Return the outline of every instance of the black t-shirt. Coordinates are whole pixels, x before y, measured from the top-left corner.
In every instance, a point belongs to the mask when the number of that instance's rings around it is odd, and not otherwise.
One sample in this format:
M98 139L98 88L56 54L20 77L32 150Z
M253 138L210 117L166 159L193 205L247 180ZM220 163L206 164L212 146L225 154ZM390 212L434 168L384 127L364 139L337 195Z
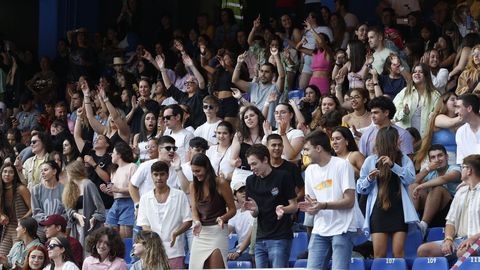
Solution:
M143 109L141 107L137 107L133 114L132 118L130 122L130 130L132 134L135 134L140 132L142 122L141 120L144 113ZM159 103L154 100L150 99L145 102L145 106L147 110L153 112L157 115L158 115L160 108Z
M193 128L196 128L206 122L206 117L203 111L203 99L208 93L203 89L198 89L196 93L190 98L187 93L183 92L176 87L173 83L168 89L168 93L180 104L184 104L189 106L191 110L192 114L191 114L190 118L193 118L192 121Z
M109 152L102 156L98 156L96 155L92 145L90 142L86 142L82 150L81 155L83 157L86 155L90 155L95 161L98 166L110 174L112 162ZM106 209L110 209L114 201L113 197L105 193L100 190L100 185L105 183L98 175L93 167L88 166L87 168L88 177L96 186Z
M259 210L257 234L257 239L279 240L282 239L292 239L292 219L290 214L286 214L278 221L275 209L279 205L287 206L289 204L288 200L296 198L293 182L289 178L288 173L274 168L270 174L264 178L254 175L249 176L246 181L246 194L247 198L252 198L257 204Z
M301 172L298 166L288 161L283 159L283 163L278 167L275 167L275 169L284 171L288 173L289 175L289 179L292 179L294 184L296 188L300 188L304 187L304 181L301 175Z

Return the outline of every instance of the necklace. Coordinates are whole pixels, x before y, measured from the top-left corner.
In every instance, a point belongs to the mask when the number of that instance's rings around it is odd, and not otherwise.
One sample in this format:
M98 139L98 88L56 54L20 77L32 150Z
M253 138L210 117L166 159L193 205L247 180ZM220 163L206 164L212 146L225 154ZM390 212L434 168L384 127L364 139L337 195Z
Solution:
M353 116L357 118L361 118L365 116L368 112L366 109L365 112L361 115L356 115L354 111L352 114Z
M7 190L8 190L13 188L13 185L9 185L11 186L5 186L4 189Z

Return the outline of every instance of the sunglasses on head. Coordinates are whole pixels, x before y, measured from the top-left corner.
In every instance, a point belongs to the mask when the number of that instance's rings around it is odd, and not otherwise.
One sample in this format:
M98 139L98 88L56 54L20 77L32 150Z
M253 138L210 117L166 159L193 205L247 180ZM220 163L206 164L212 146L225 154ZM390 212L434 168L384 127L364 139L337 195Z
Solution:
M164 147L160 147L162 148L169 152L171 151L176 152L178 148L179 147L173 146L166 146Z

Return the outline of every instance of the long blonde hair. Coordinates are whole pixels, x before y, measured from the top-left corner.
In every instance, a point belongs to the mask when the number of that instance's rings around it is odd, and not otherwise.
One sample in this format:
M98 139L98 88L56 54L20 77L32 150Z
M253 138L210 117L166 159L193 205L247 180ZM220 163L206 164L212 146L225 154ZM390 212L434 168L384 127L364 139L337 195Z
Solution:
M478 81L480 76L480 65L476 65L474 62L473 57L474 59L473 54L474 50L479 50L480 52L480 44L478 44L473 47L471 51L473 53L472 54L469 58L466 67L464 71L465 72L467 76L465 77L472 79L472 81Z
M150 231L141 231L135 238L135 243L142 242L145 247L145 250L141 256L142 264L143 269L148 270L169 270L170 268L165 250L160 237L157 233Z
M422 139L422 143L420 148L415 155L413 159L416 169L420 169L422 161L424 160L428 153L428 151L431 146L434 130L435 132L435 120L438 115L443 114L445 115L449 112L446 105L451 96L456 96L455 92L446 92L441 96L434 109L430 117L428 124L427 129Z
M67 165L66 170L68 178L67 182L64 189L62 196L62 201L64 205L68 208L75 208L76 203L80 195L80 190L78 185L73 180L81 180L87 178L87 173L84 166L83 162L79 161L74 161Z
M389 126L380 129L377 134L376 139L375 147L378 157L384 156L388 156L391 160L393 162L401 165L402 154L400 150L398 145L399 135L397 130L393 126ZM382 209L387 210L391 207L391 202L389 196L389 187L392 183L391 182L391 169L389 165L385 164L379 164L379 168L380 172L378 178L378 196L380 200Z

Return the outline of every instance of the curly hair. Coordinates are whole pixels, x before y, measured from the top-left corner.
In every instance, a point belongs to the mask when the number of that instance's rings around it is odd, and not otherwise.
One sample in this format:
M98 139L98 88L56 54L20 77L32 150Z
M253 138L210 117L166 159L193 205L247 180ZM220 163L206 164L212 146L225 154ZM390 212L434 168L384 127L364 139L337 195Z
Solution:
M167 256L161 239L157 233L150 231L140 231L135 238L135 243L139 243L142 242L145 247L145 250L141 256L143 267L143 269L148 270L155 270L159 269L168 270L170 269Z
M85 247L86 251L90 253L94 258L100 259L100 256L97 251L96 245L100 238L107 234L108 240L108 245L110 248L109 256L109 260L112 261L117 257L119 258L123 258L125 254L125 245L122 239L117 231L112 228L108 227L102 227L90 233L85 242Z

